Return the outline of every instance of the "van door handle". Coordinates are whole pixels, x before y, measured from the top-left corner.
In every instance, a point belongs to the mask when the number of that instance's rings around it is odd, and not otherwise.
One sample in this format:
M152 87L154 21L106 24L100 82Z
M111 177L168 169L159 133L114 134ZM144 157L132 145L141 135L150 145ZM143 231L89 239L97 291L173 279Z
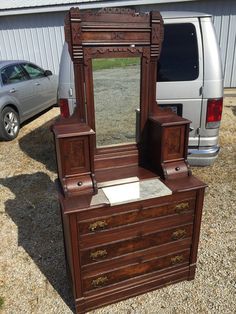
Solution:
M41 84L38 82L36 82L35 85L38 86Z
M11 93L13 93L17 91L13 88L8 91Z

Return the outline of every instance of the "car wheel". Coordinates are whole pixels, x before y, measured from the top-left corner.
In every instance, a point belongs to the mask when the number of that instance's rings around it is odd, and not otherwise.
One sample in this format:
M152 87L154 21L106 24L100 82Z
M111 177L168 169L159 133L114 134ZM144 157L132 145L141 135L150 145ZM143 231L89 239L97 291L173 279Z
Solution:
M5 107L2 111L0 117L0 137L5 140L9 141L15 139L17 136L19 132L20 126L19 116L17 112L13 109L10 107Z

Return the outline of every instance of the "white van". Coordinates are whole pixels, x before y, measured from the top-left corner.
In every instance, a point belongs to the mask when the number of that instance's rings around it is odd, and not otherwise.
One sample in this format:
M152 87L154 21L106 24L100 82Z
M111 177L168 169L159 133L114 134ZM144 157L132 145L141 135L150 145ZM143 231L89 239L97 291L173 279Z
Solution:
M220 52L211 16L206 14L189 12L161 12L164 22L164 40L157 75L157 100L159 105L163 107L169 107L179 115L191 120L188 153L188 160L191 165L206 166L212 164L217 157L220 148L218 144L219 129L222 111L223 101L223 75L221 63ZM59 78L58 99L62 116L67 117L73 113L75 106L75 95L73 65L68 50L67 44L65 43L61 57Z

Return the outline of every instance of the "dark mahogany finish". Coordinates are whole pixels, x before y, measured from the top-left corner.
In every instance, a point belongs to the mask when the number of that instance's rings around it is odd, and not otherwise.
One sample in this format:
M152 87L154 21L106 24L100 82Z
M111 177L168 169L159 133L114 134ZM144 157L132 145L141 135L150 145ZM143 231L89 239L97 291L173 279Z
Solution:
M146 141L148 154L147 160L152 168L156 169L161 176L167 179L183 176L187 176L191 175L191 174L187 160L187 154L189 127L190 121L187 120L174 114L169 113L163 113L157 117L150 117L148 121L148 137Z
M59 185L59 197L61 209L67 262L73 286L77 314L81 314L93 309L156 289L171 283L194 279L205 185L192 175L187 162L187 144L190 121L182 118L169 111L161 111L156 102L156 83L157 63L160 53L163 36L163 23L159 13L141 14L129 9L106 9L95 12L81 12L77 9L72 8L66 18L65 31L70 53L74 66L77 108L72 118L58 120L53 127L55 139L58 167ZM139 130L140 138L138 143L110 147L96 148L96 138L92 62L92 58L119 58L123 57L141 57L140 120ZM131 182L135 178L141 183L147 180L160 178L171 191L172 195L135 200L116 205L102 201L91 203L97 193L104 187Z

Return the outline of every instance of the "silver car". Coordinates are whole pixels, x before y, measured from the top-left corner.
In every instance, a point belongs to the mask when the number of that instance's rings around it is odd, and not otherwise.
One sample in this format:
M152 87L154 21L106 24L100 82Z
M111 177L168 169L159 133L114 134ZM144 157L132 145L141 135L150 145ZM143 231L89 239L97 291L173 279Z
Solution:
M21 123L56 103L57 88L58 78L49 70L44 70L38 66L28 61L0 61L0 138L6 140L11 140L17 137Z

